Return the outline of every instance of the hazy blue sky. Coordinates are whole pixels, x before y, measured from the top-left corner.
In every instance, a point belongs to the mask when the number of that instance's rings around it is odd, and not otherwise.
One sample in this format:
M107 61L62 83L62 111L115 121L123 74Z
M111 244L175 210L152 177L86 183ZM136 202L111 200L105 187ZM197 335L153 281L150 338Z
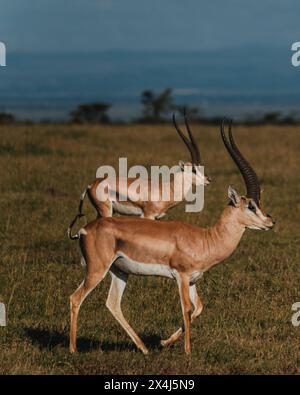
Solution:
M246 46L273 46L290 47L291 43L300 40L300 0L149 0L1 0L0 11L0 40L7 44L8 50L39 51L59 51L118 49L180 49L213 49Z

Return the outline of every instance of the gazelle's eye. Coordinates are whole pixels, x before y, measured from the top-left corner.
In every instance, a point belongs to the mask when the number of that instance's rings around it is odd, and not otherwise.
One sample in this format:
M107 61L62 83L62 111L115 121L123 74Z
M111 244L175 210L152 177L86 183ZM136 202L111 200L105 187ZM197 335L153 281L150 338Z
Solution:
M248 204L248 209L253 212L255 213L256 211L256 209L254 205L250 202Z

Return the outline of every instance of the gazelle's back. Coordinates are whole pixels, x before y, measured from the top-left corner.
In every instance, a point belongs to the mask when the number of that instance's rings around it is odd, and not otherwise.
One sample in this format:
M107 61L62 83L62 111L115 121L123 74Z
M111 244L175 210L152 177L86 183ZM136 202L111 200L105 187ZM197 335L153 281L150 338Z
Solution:
M154 221L146 219L127 217L113 217L111 218L97 219L86 226L82 232L84 235L82 242L90 244L94 244L101 255L105 251L111 255L112 260L119 256L123 255L136 262L148 264L159 264L168 266L172 268L180 269L180 262L183 254L188 261L191 253L191 262L194 249L186 245L190 243L192 244L195 237L205 230L179 221ZM107 245L110 245L110 251L107 251ZM184 245L181 243L185 240Z

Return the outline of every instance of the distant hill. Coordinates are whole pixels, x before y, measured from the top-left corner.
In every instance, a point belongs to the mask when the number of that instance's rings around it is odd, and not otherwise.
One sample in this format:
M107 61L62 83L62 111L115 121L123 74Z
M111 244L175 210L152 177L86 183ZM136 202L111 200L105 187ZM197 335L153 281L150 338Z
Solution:
M300 68L294 68L290 61L291 53L288 49L262 48L239 48L224 51L180 52L159 52L110 51L95 53L17 53L7 54L7 67L0 70L0 111L10 111L22 118L47 119L65 119L69 111L78 104L93 101L105 101L114 104L111 113L114 118L130 119L138 114L140 94L146 88L158 90L168 87L173 88L176 102L201 106L206 114L211 115L223 114L236 116L273 110L279 110L287 112L300 108Z

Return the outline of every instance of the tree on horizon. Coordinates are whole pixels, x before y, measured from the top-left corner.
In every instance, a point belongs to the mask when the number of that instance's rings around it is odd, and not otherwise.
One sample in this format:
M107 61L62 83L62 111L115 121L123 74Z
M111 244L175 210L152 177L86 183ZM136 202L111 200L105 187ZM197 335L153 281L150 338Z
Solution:
M167 88L161 92L157 94L150 90L144 90L142 93L141 100L143 107L143 116L142 121L147 122L160 122L164 121L164 117L172 110L173 106L172 90L171 88Z
M16 121L15 117L12 113L4 112L0 112L0 124L8 124L15 123Z
M76 109L70 113L71 118L71 122L78 123L110 123L110 118L107 113L109 109L110 109L112 105L108 103L102 102L98 102L94 103L80 104Z

